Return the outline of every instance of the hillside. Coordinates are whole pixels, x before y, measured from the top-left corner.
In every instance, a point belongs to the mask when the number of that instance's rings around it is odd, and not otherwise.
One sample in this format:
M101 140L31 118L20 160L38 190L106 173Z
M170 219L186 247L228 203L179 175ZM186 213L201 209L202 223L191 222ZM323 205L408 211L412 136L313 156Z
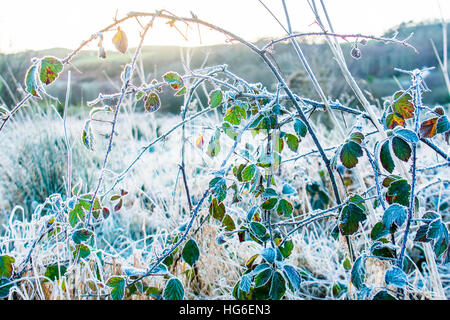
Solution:
M430 38L434 41L438 49L442 52L442 29L439 23L417 24L403 23L386 32L383 36L390 37L398 30L400 40L411 33L415 33L410 41L418 50L417 55L413 50L399 45L387 44L370 41L362 48L362 58L357 60L350 58L351 43L342 43L350 69L363 88L371 92L374 98L379 99L392 93L398 86L394 79L395 75L401 82L409 80L397 72L393 68L411 69L434 66L438 68L427 77L427 84L435 89L424 97L424 101L429 104L445 104L449 102L448 94L431 45ZM97 96L99 92L110 93L113 88L111 82L118 83L119 75L124 65L130 62L133 50L126 55L115 52L108 52L105 60L98 59L96 51L82 51L73 62L72 104L78 105ZM203 64L210 65L227 64L231 71L254 82L263 80L263 85L273 89L275 80L261 60L241 44L229 44L195 48L191 49L191 68L195 69ZM310 39L303 39L302 47L328 96L333 99L345 99L349 89L344 83L333 81L340 76L337 66L331 58L331 54L326 44ZM43 51L30 51L0 56L0 73L6 79L0 79L0 95L5 104L12 105L11 92L16 92L14 87L21 84L31 57L49 55L63 57L71 51L60 47ZM149 82L153 78L160 79L162 73L171 70L184 73L179 53L184 52L188 49L171 46L146 46L142 52L143 66ZM304 96L317 97L301 65L292 63L295 53L289 43L282 43L274 47L274 56L279 67L285 77L289 80L291 87ZM179 101L171 95L163 95L166 106L162 110L172 112L178 110ZM61 80L49 90L52 95L63 98L65 93L65 83ZM268 41L260 40L258 44L263 45ZM6 89L5 82L10 86L10 90Z

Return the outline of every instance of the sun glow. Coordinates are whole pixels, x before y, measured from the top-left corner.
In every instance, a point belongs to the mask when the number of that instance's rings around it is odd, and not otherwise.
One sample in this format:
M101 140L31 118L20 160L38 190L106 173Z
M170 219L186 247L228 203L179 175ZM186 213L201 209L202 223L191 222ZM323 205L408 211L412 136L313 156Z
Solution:
M0 52L15 52L30 49L36 50L57 47L75 48L81 41L87 38L93 33L111 23L116 13L119 18L131 11L151 12L161 9L166 9L179 16L191 17L191 11L201 19L222 27L252 41L264 37L283 36L283 30L271 16L258 0L241 1L237 0L219 1L194 0L190 1L174 0L167 1L157 0L150 1L126 0L61 2L57 0L49 0L33 1L18 0L14 1L2 1L0 8ZM379 35L391 27L408 20L421 21L441 18L437 1L404 0L394 1L385 0L373 1L342 0L340 1L326 1L327 6L336 31L342 33L361 33ZM217 32L193 25L188 26L179 22L175 24L177 28L172 28L162 20L157 20L144 45L170 45L193 46L223 43L227 40L224 36ZM306 1L292 1L286 1L292 14L293 29L300 31L319 31ZM136 46L138 39L139 23L134 19L124 24L123 29L127 32L131 47ZM265 0L264 2L283 23L284 19L281 1ZM450 2L441 0L442 11L447 19L450 17ZM110 39L104 43L107 50L113 48ZM95 44L89 48L94 49Z

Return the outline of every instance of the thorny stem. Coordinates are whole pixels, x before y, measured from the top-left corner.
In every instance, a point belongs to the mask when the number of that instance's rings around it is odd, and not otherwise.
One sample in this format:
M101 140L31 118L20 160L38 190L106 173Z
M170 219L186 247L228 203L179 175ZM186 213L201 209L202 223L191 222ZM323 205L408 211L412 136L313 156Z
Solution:
M412 144L412 171L410 200L406 222L406 225L404 233L402 246L400 252L397 263L397 267L402 268L406 247L407 242L412 218L413 218L413 213L415 201L416 175L416 164L417 156L416 158L417 145L414 141ZM420 114L422 107L422 103L421 90L420 86L422 79L420 72L414 71L413 76L413 94L414 104L416 108L415 113L414 125L415 125L414 131L418 136L419 132L419 128Z
M118 117L122 102L129 85L132 80L133 74L138 56L139 56L146 34L148 30L153 24L153 22L156 17L156 14L152 19L146 26L141 35L141 39L139 44L136 50L134 57L130 66L125 66L124 73L128 67L130 67L128 78L126 78L122 87L122 93L118 101L114 114L110 137L107 150L100 173L96 188L93 194L92 198L90 202L90 208L86 220L86 226L90 226L90 218L92 214L92 210L94 205L95 199L102 183L104 174L112 147L116 126Z

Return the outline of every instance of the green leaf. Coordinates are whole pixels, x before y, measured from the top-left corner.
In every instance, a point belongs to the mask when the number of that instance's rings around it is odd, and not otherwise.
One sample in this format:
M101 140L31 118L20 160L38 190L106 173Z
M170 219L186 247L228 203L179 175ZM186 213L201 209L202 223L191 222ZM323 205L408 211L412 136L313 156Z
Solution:
M297 152L299 144L299 142L298 138L294 135L290 134L286 134L285 137L286 142L288 146L293 152Z
M342 262L344 263L342 263L345 270L348 271L352 269L352 266L350 261L349 258L347 258Z
M273 198L278 196L277 192L272 188L267 188L262 195L265 198Z
M340 157L340 159L342 163L345 167L350 169L351 168L355 167L358 162L358 157L362 157L363 153L361 146L357 143L353 141L350 141L343 145L343 146L341 150Z
M383 291L379 291L373 298L373 300L397 300L394 296L390 295L386 290L381 290Z
M365 287L364 278L365 280L365 271L366 273L365 266L365 255L361 255L361 256L357 258L353 266L351 273L351 281L356 288L360 290L364 287Z
M431 220L433 221L425 221L423 225L421 225L417 231L414 241L425 242L433 242L434 249L437 259L446 252L448 256L449 244L449 234L446 225L442 221L440 215L432 211L430 211L424 214L423 219ZM446 259L449 259L444 257L443 262L446 263Z
M392 140L392 148L396 156L403 161L406 162L409 160L412 151L410 146L406 141L401 138L397 137L393 137Z
M387 194L387 199L389 203L389 204L396 203L400 204L406 207L410 206L409 205L410 197L410 193L411 187L405 179L400 179L390 183Z
M437 123L436 132L439 134L448 132L450 129L450 123L447 116L445 115L439 118Z
M283 245L278 247L283 257L286 258L290 256L294 247L292 240L286 240Z
M406 221L407 213L407 208L402 205L398 204L393 204L389 206L384 213L383 218L383 224L386 228L388 230L392 230L393 225L395 225L395 227L401 227L404 223Z
M175 72L166 72L162 77L164 81L168 84L169 84L172 89L177 90L181 89L184 85L183 80L179 74Z
M54 57L46 57L41 59L40 65L40 69L39 74L41 82L47 85L48 85L54 81L59 75L63 68L63 66L60 60Z
M385 228L384 224L381 222L379 222L375 224L371 232L371 236L370 234L372 240L377 240L389 234L389 230Z
M44 275L47 278L51 281L59 280L62 276L64 276L67 270L67 266L65 265L59 265L56 263L47 267ZM48 281L49 280L45 279L44 282Z
M259 128L262 129L268 130L273 129L275 129L277 121L276 122L276 117L272 115L273 116L265 116L259 124Z
M75 231L72 236L72 240L77 244L79 244L82 242L89 240L93 233L90 231L86 229L81 229L76 231Z
M438 238L437 238L433 247L436 257L438 258L445 252L449 250L450 250L449 243L449 235L447 230L444 225L445 224L440 223L441 229L441 231ZM445 259L444 262L445 264Z
M213 195L217 198L218 202L222 202L226 198L227 192L226 180L222 177L215 177L210 181L209 186Z
M256 165L252 164L248 166L242 171L242 177L243 181L251 181L255 175L256 171Z
M183 249L182 254L183 260L191 266L192 266L198 261L200 253L196 241L192 239L191 239L186 242L186 243Z
M167 283L164 289L163 294L163 298L166 300L183 300L184 294L184 289L182 284L177 278L173 277L167 282Z
M267 267L261 271L255 276L255 280L254 280L256 288L261 287L267 284L271 277L272 277L273 271L266 263Z
M225 231L232 231L236 229L235 223L231 216L228 214L226 214L222 222L222 226L225 227Z
M284 199L280 199L277 209L277 213L279 216L283 215L284 217L288 217L292 214L293 210L293 208L292 204L288 201Z
M365 137L361 132L357 131L356 132L352 132L350 135L349 140L356 142L357 144L361 144Z
M93 151L94 151L94 141L93 132L91 126L91 120L86 120L82 133L82 140L83 144L88 150Z
M268 238L268 232L265 226L258 222L251 222L250 225L250 231L253 235L259 239L264 240Z
M408 284L408 280L406 274L399 268L395 266L392 267L392 268L386 271L385 277L385 281L386 285L393 285L397 287L404 287Z
M120 277L112 277L107 281L106 285L113 288L111 291L111 296L113 300L122 300L124 296L125 292L125 282L124 278Z
M223 95L221 90L217 89L212 91L211 91L209 95L209 100L208 104L209 104L211 108L215 108L221 104L223 99Z
M350 202L356 205L364 211L366 211L366 208L364 204L364 199L359 195L353 195L347 200Z
M38 93L39 83L38 85L37 78L37 65L32 65L28 70L26 73L25 80L26 91L34 96L34 97L41 98L41 97Z
M74 227L80 222L84 222L85 218L85 213L82 207L78 202L70 212L69 210L69 222L72 227Z
M395 247L393 244L386 242L382 242L387 240L382 238L383 241L375 241L374 243L371 247L371 253L375 256L380 257L395 258L396 254L395 253Z
M278 199L276 198L269 198L262 203L261 208L265 210L271 210L275 207L278 202Z
M240 106L238 105L234 105L227 110L225 114L224 120L234 125L240 125L242 119L246 119L247 115L245 110Z
M350 235L355 233L358 229L358 224L363 221L367 219L367 217L364 210L360 208L360 207L353 203L350 203L344 207L341 214L339 227L342 234L345 235Z
M5 278L10 278L12 275L14 269L14 265L15 259L12 257L7 255L4 255L0 256L0 278L4 277Z
M156 111L160 108L161 104L160 98L158 94L154 92L151 92L145 97L144 102L144 106L146 111L151 113Z
M271 285L270 289L269 296L272 300L280 300L284 295L286 291L286 287L285 280L279 271L275 271L272 276Z
M261 253L261 255L263 258L267 263L272 264L275 262L276 257L276 253L274 248L268 247L269 248L264 248Z
M73 252L73 254L74 260L78 255L78 259L83 259L87 258L90 255L91 251L89 247L83 244L78 244Z
M307 127L301 120L297 119L296 119L294 123L294 129L296 133L299 137L305 137L307 133Z
M380 161L384 169L385 169L390 173L392 173L395 168L395 164L392 158L390 151L389 144L389 140L384 142L380 150Z
M221 202L219 205L216 198L213 198L209 209L209 213L216 219L220 221L222 221L225 215L226 210L224 204Z

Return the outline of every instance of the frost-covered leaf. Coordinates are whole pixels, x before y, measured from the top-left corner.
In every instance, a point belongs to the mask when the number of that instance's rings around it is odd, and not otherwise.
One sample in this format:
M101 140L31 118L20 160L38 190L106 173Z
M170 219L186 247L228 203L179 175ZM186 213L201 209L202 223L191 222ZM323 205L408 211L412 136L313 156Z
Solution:
M404 223L406 221L407 213L407 209L405 206L398 204L393 204L388 207L384 213L383 218L383 225L387 228L385 229L391 230L393 226L397 227L401 227Z
M243 181L248 181L252 180L255 175L255 174L257 170L256 165L252 164L247 166L246 166L244 170L242 172L242 177Z
M294 123L294 129L296 133L299 137L305 137L307 133L307 127L303 122L302 120L296 119Z
M210 203L209 213L216 219L220 221L222 221L225 215L226 209L225 210L225 206L222 202L220 203L219 204L216 198L213 198L211 204Z
M45 84L48 85L54 81L59 75L63 68L63 66L60 60L54 57L46 57L41 59L39 73L40 81Z
M183 300L184 294L184 289L182 283L177 278L173 277L167 282L163 292L163 296L165 300Z
M390 143L388 139L387 141L385 141L380 149L380 153L379 155L380 161L384 169L385 169L390 173L392 173L395 168L395 164L392 158L389 145Z
M394 111L395 112L401 115L405 119L409 119L413 117L415 109L413 104L411 95L409 93L405 93L405 91L399 91L394 94L393 100L394 99L393 107Z
M351 281L356 288L360 290L364 287L365 287L365 275L366 271L365 266L365 260L366 256L365 255L361 255L361 256L357 258L353 265L351 273Z
M163 77L164 81L171 86L172 89L177 90L181 89L184 85L183 79L181 77L178 73L174 72L168 72L163 75Z
M234 125L240 125L242 119L246 119L247 115L245 109L238 105L234 105L234 106L229 107L225 114L224 120Z
M8 255L1 255L0 258L0 277L9 278L11 277L14 269L14 265L15 259L12 257Z
M113 300L122 300L124 296L125 292L125 279L121 277L112 277L107 281L106 285L112 288L111 292L111 296Z
M34 97L41 98L41 97L38 92L39 86L37 76L37 72L38 66L36 65L32 65L28 70L26 73L25 79L25 83L26 91L34 96Z
M297 151L299 145L299 141L298 138L294 135L290 134L286 134L285 137L286 142L289 148L290 149L294 152L298 152Z
M344 207L341 213L340 221L339 226L340 230L343 235L350 235L355 233L358 229L359 223L367 219L365 211L354 203L350 203Z
M82 140L83 144L88 150L93 151L94 151L94 141L93 132L91 126L91 120L87 120L84 125L84 127L82 133Z
M351 168L355 167L358 162L358 158L362 156L364 154L360 145L354 141L350 141L348 142L342 146L340 154L340 159L343 165L347 168Z
M288 201L284 199L280 199L278 203L277 209L277 213L279 216L283 215L284 217L288 217L292 214L293 210L293 205Z
M161 106L161 102L158 94L154 92L150 92L145 98L144 102L145 110L150 113L153 112L157 111L160 107Z
M385 277L385 281L386 285L393 285L397 287L404 287L408 284L408 280L406 274L399 268L395 266L392 267L392 268L386 271Z
M67 266L65 265L59 265L56 263L47 267L44 276L47 278L51 281L59 280L62 276L64 276L67 270ZM46 279L43 281L47 281Z
M12 288L14 284L7 278L0 278L0 298L2 299L8 297L10 289Z
M221 104L222 103L223 95L222 91L220 89L216 89L216 90L211 91L209 95L209 102L208 100L209 105L211 108L215 108Z
M398 130L394 130L395 135L396 135L402 138L406 141L411 143L415 143L419 142L419 139L415 132L411 131L413 130L405 129L396 129Z
M81 229L76 231L75 231L72 236L72 240L77 244L79 244L82 242L89 240L93 233L90 231L86 229Z
M290 283L294 289L294 291L295 291L299 290L301 281L301 278L299 272L293 266L286 264L282 267L283 272L286 276Z
M284 295L286 291L286 285L284 277L282 276L280 272L276 271L274 271L272 277L271 284L269 293L269 297L273 300L280 300Z
M192 266L198 261L200 253L199 250L197 243L193 239L189 239L186 243L183 249L182 254L183 260L191 266Z
M412 150L409 144L403 139L399 137L393 137L392 140L392 148L395 155L401 160L405 162L407 162L409 159L411 155Z

